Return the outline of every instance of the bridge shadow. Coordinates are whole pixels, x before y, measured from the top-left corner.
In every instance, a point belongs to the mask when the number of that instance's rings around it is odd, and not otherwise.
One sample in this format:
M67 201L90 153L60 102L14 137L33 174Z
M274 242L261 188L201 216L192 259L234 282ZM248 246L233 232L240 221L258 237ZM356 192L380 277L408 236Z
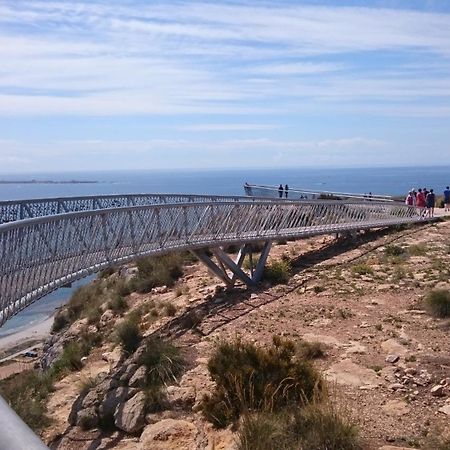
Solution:
M271 285L263 283L254 288L250 289L243 285L238 285L231 289L218 291L207 301L189 308L181 315L173 319L154 332L152 336L159 336L171 338L179 338L189 331L192 339L193 335L199 338L209 335L219 328L260 307L276 300L301 287L307 280L303 279L296 283L286 285L287 289L279 294L273 294L267 291ZM320 263L374 241L391 233L393 228L367 230L350 237L340 237L321 247L299 255L291 261L294 274L300 273ZM403 229L398 227L395 231ZM366 250L370 252L374 248Z

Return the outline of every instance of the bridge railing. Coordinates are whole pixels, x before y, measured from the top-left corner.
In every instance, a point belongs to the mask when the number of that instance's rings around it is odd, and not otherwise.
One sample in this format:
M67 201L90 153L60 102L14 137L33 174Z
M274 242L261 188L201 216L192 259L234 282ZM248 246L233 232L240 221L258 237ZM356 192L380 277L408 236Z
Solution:
M107 195L72 197L47 198L20 200L0 201L0 224L5 223L32 218L75 212L124 207L155 205L162 204L195 203L226 201L234 201L245 202L259 200L243 196L191 195L193 194L124 194L122 195ZM263 202L269 199L261 199Z
M176 250L191 250L228 244L302 237L413 222L421 220L414 208L386 203L340 203L329 201L302 202L276 201L229 202L215 201L207 202L137 206L78 212L28 219L0 225L0 325L13 315L48 293L66 284L96 272L112 264L125 263L139 256L161 254Z

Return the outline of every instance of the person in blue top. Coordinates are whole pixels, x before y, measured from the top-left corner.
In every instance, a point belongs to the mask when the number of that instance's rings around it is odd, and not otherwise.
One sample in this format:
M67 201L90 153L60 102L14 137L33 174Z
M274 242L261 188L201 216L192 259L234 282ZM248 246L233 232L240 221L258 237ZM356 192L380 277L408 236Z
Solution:
M444 207L446 212L449 212L450 210L450 190L449 186L447 186L443 193L444 195Z

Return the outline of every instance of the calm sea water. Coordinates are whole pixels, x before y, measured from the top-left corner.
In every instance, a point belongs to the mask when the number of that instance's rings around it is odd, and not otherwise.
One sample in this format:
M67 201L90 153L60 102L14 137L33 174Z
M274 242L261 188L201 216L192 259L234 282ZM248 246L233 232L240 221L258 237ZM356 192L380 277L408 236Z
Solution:
M272 185L287 184L292 188L299 188L346 192L363 193L370 192L379 194L402 195L412 188L426 187L433 188L440 193L450 182L450 166L445 167L351 169L284 169L175 171L91 172L87 173L33 174L0 174L0 180L31 180L92 180L100 182L95 184L30 184L10 185L0 184L0 200L81 195L131 193L181 193L231 195L243 195L243 185L246 181L251 184L265 184Z
M440 194L450 183L450 166L446 167L339 169L267 169L180 171L135 171L34 174L0 174L0 180L91 180L99 182L94 184L0 184L0 200L87 195L131 193L181 193L231 195L243 195L243 183L272 185L287 184L292 188L361 193L372 193L392 195L404 195L409 189L422 187L433 188ZM50 316L56 308L67 301L73 290L73 288L59 290L42 299L9 321L0 330L0 336L7 334Z

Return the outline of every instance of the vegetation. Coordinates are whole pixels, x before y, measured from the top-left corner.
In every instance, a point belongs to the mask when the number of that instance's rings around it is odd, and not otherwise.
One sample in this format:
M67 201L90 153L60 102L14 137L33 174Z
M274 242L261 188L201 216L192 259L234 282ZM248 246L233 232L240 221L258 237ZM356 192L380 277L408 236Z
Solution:
M373 274L373 270L371 266L365 263L360 263L352 266L352 269L351 269L354 274L363 275L371 275Z
M272 345L268 348L258 347L250 343L245 343L239 340L230 343L224 342L219 345L208 363L208 368L212 378L216 383L216 390L209 396L205 396L202 406L205 417L217 427L224 427L237 420L242 413L252 410L257 411L279 412L291 404L303 405L312 400L314 395L321 392L323 385L321 378L314 368L307 361L297 358L297 348L293 342L274 337Z
M38 431L50 424L50 421L47 415L46 403L48 397L54 388L54 383L60 379L68 372L80 370L82 366L81 358L87 354L93 344L98 342L98 336L94 336L87 334L81 335L80 342L71 342L64 349L61 355L52 365L48 370L44 371L34 369L20 373L0 382L0 393L8 402L16 412L33 430Z
M280 414L269 413L265 412L247 415L244 419L239 435L238 450L296 450L300 449L311 450L358 450L362 448L358 438L358 433L356 428L348 418L347 414L342 413L329 403L322 404L312 403L303 408Z
M427 245L422 243L420 243L418 244L410 245L407 250L408 250L408 254L412 256L425 256L428 250Z
M437 289L428 293L428 294L425 298L425 306L429 313L435 317L440 318L445 318L450 317L450 291L445 289Z
M50 421L47 415L46 402L47 397L53 390L53 377L46 373L42 373L37 370L30 370L16 375L0 382L0 393L15 411L33 430L38 431L48 425Z
M323 344L319 342L308 342L302 340L298 345L298 352L301 357L307 360L322 358L325 356L325 353Z
M154 287L161 286L173 286L175 282L182 274L183 256L179 254L176 253L157 257L145 257L137 260L137 264L138 272L135 278L132 279L130 283L130 288L134 291L141 293L149 293Z
M185 362L181 354L179 349L170 342L164 340L159 338L154 338L146 341L145 348L139 359L139 364L144 365L147 369L147 374L146 387L157 387L171 383L176 381L177 377L183 370L185 366Z
M289 261L283 259L281 260L272 262L265 267L264 270L263 279L267 280L274 284L279 284L288 282L292 274L292 269Z
M387 245L385 249L385 254L388 256L392 256L397 257L402 255L405 254L405 249L402 247L398 245Z
M139 326L138 320L132 315L128 315L128 317L118 324L116 331L117 340L124 350L126 352L130 354L134 352L138 348L141 341L142 337Z

